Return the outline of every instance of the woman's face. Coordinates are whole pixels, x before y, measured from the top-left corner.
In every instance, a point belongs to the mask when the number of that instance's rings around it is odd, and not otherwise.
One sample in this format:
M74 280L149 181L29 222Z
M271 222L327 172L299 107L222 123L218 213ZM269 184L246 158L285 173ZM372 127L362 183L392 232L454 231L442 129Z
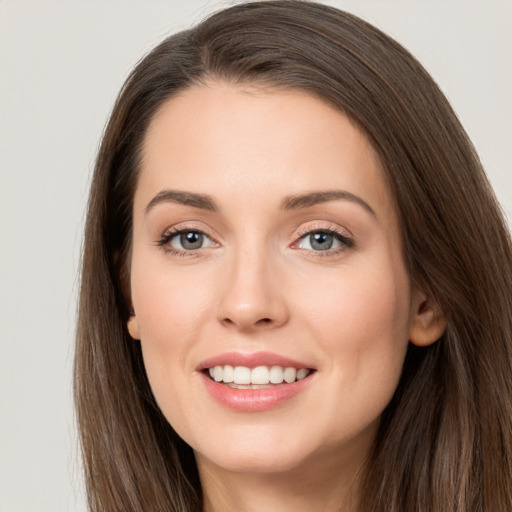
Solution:
M140 339L149 382L161 410L178 434L194 449L199 463L236 471L286 471L307 464L314 468L330 462L360 463L375 436L378 420L397 386L411 330L423 298L412 291L401 252L400 233L396 210L377 156L366 138L346 117L315 97L296 91L278 91L220 84L190 88L167 102L152 121L144 145L140 177L134 199L134 223L130 289L134 314L127 323L132 337Z

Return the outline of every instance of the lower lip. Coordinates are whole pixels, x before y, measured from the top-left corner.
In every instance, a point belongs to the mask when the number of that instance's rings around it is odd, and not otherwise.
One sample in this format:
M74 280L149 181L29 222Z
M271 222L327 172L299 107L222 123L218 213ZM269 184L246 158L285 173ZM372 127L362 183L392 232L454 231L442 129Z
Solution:
M275 385L269 388L253 389L236 389L214 381L204 374L202 376L205 386L212 397L220 404L233 410L240 412L259 412L268 410L279 406L290 400L308 387L314 372L302 380L287 384Z

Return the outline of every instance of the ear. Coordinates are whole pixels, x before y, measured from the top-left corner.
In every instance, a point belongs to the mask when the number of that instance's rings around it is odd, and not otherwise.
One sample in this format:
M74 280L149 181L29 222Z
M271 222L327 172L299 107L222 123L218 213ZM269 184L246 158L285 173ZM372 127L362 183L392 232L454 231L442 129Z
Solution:
M130 336L135 339L140 339L138 325L134 312L131 297L130 276L127 264L127 259L122 257L120 252L116 252L114 255L114 262L118 276L119 284L126 309L124 313L129 312L129 317L127 322L127 326Z
M140 332L137 319L135 315L136 314L131 314L127 322L127 328L129 333L132 338L136 340L140 340Z
M446 328L446 320L439 307L433 300L421 291L417 290L413 293L412 304L412 316L410 326L409 339L415 346L427 346L436 342L442 335Z

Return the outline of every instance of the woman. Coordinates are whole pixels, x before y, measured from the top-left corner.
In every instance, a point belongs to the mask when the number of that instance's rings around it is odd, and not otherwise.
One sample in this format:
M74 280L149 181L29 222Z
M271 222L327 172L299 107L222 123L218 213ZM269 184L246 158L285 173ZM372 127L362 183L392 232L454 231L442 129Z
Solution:
M472 146L445 98L422 67L397 43L358 18L324 5L284 0L244 4L219 12L193 29L168 38L139 63L122 89L103 138L91 191L85 238L75 372L75 391L90 510L197 510L488 511L508 511L512 506L511 334L512 320L511 246L499 208Z

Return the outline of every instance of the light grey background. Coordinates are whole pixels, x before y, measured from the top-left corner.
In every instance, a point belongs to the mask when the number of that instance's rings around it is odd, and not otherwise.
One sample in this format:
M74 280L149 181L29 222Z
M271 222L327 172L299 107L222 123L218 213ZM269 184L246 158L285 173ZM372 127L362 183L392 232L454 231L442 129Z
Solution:
M233 2L130 0L0 1L0 512L72 512L85 510L71 399L71 372L78 269L83 216L91 170L104 123L123 80L136 61L167 34L186 27L213 10ZM360 15L398 39L421 60L448 96L477 147L508 217L512 219L512 178L510 159L512 112L512 4L510 0L455 1L343 0L326 2Z

